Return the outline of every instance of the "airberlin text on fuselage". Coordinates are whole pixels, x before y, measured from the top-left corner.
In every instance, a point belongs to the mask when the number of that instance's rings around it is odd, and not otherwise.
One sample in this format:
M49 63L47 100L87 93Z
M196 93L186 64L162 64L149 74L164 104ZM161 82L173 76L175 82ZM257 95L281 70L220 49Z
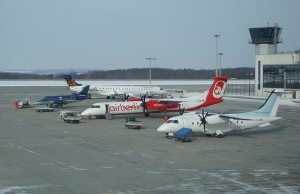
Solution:
M131 105L124 105L120 104L110 105L110 112L125 111L140 110L142 110L142 107L138 104L140 103L134 103Z

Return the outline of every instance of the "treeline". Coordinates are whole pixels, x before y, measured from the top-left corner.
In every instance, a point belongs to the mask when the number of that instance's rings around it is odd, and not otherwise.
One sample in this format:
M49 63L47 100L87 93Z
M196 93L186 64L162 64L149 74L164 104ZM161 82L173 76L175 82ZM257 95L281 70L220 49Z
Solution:
M53 79L54 77L54 75L53 74L43 75L38 74L22 73L18 73L4 72L0 72L0 79Z
M105 70L97 71L89 71L85 73L81 73L73 72L71 74L74 78L79 79L149 79L149 68L134 68L132 69ZM151 71L152 79L210 79L215 75L215 70L206 70L184 69L178 69L156 68L152 68ZM34 74L14 73L10 73L0 72L0 79L62 79L59 77L63 74L58 74L52 75L54 74L44 75ZM254 68L240 67L242 68L232 68L222 69L222 75L227 75L231 77L231 78L244 79L248 78L248 75L252 73L254 74Z
M74 78L81 79L149 79L149 68L134 68L132 69L124 69L105 71L91 71L84 74L79 74L71 73ZM215 74L215 70L206 70L184 69L177 69L155 68L151 68L151 75L152 79L208 79L212 78ZM247 68L243 67L241 68L232 68L222 69L222 75L227 75L233 78L244 79L248 78L248 75L252 73L254 76L254 68Z

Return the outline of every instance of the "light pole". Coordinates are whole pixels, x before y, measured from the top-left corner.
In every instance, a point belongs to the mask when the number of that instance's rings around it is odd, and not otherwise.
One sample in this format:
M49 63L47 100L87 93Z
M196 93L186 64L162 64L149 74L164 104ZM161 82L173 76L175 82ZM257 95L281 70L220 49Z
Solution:
M224 54L222 53L218 53L219 57L220 57L219 62L220 66L219 64L219 76L221 76L221 56Z
M283 73L284 81L284 93L286 89L286 72Z
M154 60L158 60L156 58L148 57L150 58L145 58L145 59L150 61L149 74L149 86L151 86L151 75L152 77L151 72L151 61Z
M214 36L216 39L216 67L215 76L218 76L218 37L221 35L216 35L218 34L214 35Z
M252 73L248 73L245 75L248 75L249 85L248 83L249 93L249 97L250 95L250 77L254 74Z
M287 76L286 72L283 73L284 83L284 98L286 98L286 92L285 94L286 88L286 74Z

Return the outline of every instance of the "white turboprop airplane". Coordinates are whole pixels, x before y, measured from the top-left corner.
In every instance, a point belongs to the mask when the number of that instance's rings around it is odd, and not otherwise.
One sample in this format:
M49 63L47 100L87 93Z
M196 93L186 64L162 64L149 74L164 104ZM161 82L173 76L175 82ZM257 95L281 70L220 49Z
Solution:
M283 92L277 92L273 90L268 98L265 102L259 109L249 112L234 114L210 114L202 112L188 113L180 116L176 116L169 119L156 130L159 132L167 133L167 137L172 137L174 133L183 128L188 128L192 129L192 132L201 132L207 134L208 136L215 135L220 138L223 137L223 133L231 131L249 129L251 128L262 127L270 125L270 122L280 119L282 117L276 117L279 105L280 100Z
M89 108L85 110L81 113L82 116L91 117L97 117L99 118L104 117L107 115L117 115L132 114L143 113L147 116L149 113L153 113L180 112L181 115L185 111L192 111L208 106L219 103L223 101L222 97L226 86L227 80L230 78L227 76L219 76L214 78L214 82L211 87L209 91L202 96L194 96L189 98L167 99L146 99L142 97L140 100L121 102L111 102L95 103Z
M127 86L107 85L102 85L96 86L90 85L90 88L89 93L96 93L107 97L107 99L114 98L117 96L123 96L124 94L128 96L144 96L142 95L150 96L157 95L161 96L165 94L167 94L167 92L159 87L153 86L131 86L133 85ZM62 75L61 77L65 79L70 90L78 92L79 91L81 91L84 86L83 85L78 83L73 79L71 75Z

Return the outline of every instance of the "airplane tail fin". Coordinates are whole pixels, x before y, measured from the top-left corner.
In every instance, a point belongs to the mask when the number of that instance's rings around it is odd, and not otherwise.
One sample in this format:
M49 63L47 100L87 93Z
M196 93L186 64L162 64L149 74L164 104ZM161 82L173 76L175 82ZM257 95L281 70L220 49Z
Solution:
M269 96L263 105L259 108L257 110L246 113L243 114L246 114L256 116L266 116L275 117L277 113L280 102L282 95L285 92L281 92L279 91L273 90L270 94Z
M90 85L88 85L84 87L83 88L82 90L79 94L87 96L88 94L88 90L89 92Z
M71 75L66 75L68 74L60 76L65 79L66 82L69 87L74 86L82 86L82 84L77 83L72 77Z
M231 78L228 76L216 76L215 78L214 76L214 81L211 87L208 92L207 96L206 97L206 101L212 103L216 103L221 102L223 101L222 96L223 98L223 93L224 93L228 78L229 79Z

